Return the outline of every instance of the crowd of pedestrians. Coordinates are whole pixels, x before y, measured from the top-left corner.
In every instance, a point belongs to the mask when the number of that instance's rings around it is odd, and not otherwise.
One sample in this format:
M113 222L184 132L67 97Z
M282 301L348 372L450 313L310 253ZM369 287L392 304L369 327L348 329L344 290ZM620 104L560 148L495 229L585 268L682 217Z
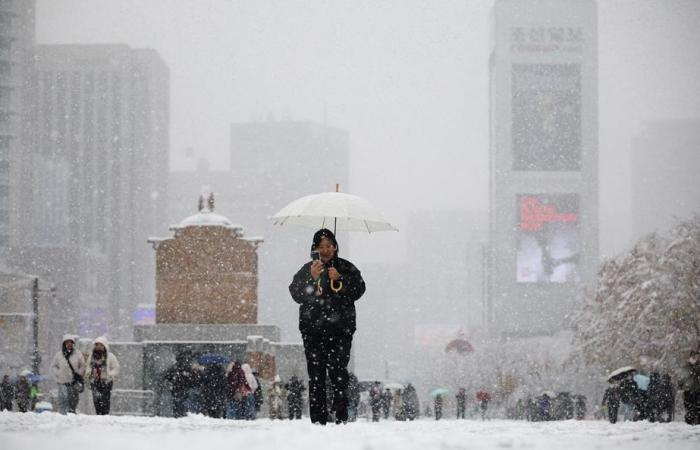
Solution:
M301 419L304 400L303 394L306 389L305 385L296 375L291 377L286 384L277 374L266 389L258 376L257 371L248 364L235 359L231 362L217 360L201 363L197 357L189 352L182 352L176 355L176 362L163 373L161 378L172 401L172 417L182 417L190 413L200 413L211 417L238 420L253 420L265 415L272 419Z
M26 369L13 379L8 374L4 375L0 384L0 410L26 412L34 410L38 395L38 387L31 379L32 373Z

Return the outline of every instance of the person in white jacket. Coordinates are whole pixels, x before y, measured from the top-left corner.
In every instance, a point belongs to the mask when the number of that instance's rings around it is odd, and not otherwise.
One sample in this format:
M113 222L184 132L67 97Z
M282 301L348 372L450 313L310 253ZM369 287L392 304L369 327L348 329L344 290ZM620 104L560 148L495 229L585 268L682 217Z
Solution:
M79 398L79 394L82 390L81 383L84 383L85 362L82 353L75 348L75 339L73 335L67 334L63 336L63 338L60 351L55 354L51 367L52 372L54 379L58 386L58 413L65 414L68 412L75 413Z
M92 350L88 358L87 366L85 374L86 381L89 385L91 389L96 415L107 415L110 411L110 407L111 393L115 379L119 374L120 366L117 357L109 351L108 339L102 335L94 340Z

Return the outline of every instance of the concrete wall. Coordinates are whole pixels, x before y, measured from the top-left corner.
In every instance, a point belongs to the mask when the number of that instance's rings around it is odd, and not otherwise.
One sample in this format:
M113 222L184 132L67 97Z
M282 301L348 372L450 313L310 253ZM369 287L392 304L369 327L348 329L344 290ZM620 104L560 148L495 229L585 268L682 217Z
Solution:
M157 324L155 325L139 325L134 327L134 337L136 342L149 341L244 341L251 335L259 335L271 341L280 341L280 329L275 325L258 325L244 324L228 325L206 324Z

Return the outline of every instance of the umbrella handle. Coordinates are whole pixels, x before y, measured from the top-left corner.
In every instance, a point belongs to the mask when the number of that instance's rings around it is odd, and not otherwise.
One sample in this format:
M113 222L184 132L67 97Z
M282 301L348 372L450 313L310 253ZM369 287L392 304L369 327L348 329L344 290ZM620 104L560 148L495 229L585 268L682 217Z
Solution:
M334 280L330 280L330 285L333 292L337 293L343 288L343 284L342 281L338 281L338 287L334 286Z

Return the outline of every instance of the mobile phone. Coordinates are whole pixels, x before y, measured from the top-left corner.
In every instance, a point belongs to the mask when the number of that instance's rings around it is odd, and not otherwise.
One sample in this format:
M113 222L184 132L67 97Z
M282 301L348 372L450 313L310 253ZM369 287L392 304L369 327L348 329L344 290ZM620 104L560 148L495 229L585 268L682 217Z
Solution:
M311 259L315 261L316 260L320 260L320 253L317 251L312 251L311 254Z

